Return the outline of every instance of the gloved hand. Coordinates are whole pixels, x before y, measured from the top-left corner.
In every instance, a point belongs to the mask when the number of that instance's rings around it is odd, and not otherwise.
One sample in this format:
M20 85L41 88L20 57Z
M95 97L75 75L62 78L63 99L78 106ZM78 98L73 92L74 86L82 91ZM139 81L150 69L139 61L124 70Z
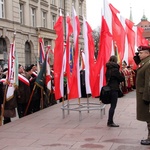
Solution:
M143 100L145 105L149 105L150 103L150 101Z

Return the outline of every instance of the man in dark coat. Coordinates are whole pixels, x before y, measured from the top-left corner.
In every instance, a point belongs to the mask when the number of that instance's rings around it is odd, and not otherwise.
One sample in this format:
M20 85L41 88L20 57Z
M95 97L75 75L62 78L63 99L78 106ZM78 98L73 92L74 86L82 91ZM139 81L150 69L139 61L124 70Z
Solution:
M19 74L18 75L19 83L17 93L18 91L17 100L17 109L19 118L25 117L24 116L24 115L26 108L30 95L30 85L29 80L28 80L26 75L25 72L25 71L22 65L19 64L18 69L19 69L18 72Z
M137 71L136 82L136 93L137 109L137 120L143 121L147 122L148 134L148 135L147 139L143 140L141 140L141 144L144 145L150 145L150 46L139 46L138 48L139 56L141 61L138 65Z

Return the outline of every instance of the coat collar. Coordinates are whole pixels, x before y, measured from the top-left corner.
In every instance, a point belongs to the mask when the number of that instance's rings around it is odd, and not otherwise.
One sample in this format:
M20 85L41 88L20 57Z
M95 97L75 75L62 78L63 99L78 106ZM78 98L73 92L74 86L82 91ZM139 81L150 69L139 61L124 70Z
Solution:
M149 61L150 63L150 56L147 57L140 62L137 69L138 69L144 66L144 64L148 62Z

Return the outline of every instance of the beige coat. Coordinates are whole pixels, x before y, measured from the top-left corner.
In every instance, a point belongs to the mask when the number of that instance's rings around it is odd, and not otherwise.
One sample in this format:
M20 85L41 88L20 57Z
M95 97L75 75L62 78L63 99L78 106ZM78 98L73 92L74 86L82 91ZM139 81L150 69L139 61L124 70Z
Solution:
M143 100L149 101L150 103L150 56L141 61L139 65L138 65L136 81L136 92L137 108L137 120L143 121L150 122L150 116L149 107L150 109L149 105L146 105Z

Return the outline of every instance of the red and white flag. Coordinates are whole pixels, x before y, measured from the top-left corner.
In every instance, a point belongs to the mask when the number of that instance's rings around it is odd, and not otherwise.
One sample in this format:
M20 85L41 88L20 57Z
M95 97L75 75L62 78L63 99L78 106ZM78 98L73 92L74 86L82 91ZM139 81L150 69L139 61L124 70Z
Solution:
M111 8L112 16L112 30L113 40L115 44L117 47L118 53L118 57L120 60L121 63L124 55L125 45L125 38L126 34L124 29L120 21L120 20L117 15L120 13L112 4L109 4L110 10Z
M8 79L9 83L6 95L6 101L9 101L12 97L13 99L15 89L15 85L16 79L15 81L16 74L15 67L19 67L14 65L16 64L15 61L15 40L14 43L11 44L10 47L8 62L8 76L7 81Z
M127 32L125 35L125 42L124 53L122 61L125 61L128 65L128 49L129 45L128 45ZM126 25L125 21L126 19L122 16L120 16L120 20L122 25L123 26L125 31L126 31Z
M64 46L64 34L63 27L64 29L63 24L63 18L61 13L60 11L60 15L55 25L54 26L55 32L56 30L57 38L55 42L54 55L54 76L55 92L55 96L56 100L61 99L59 98L63 97L64 90L63 85L64 85L63 80L64 82L63 77L63 62Z
M72 16L73 24L72 22L73 28L74 44L74 61L72 74L71 81L70 91L68 97L68 99L79 98L81 97L81 93L80 80L80 76L79 61L79 57L80 53L79 52L79 41L78 37L79 39L80 28L80 24L77 14L76 16L76 12L74 8L72 8Z
M107 25L105 18L102 15L102 23L100 36L99 49L98 57L96 63L94 67L94 76L93 80L92 95L94 97L96 97L100 95L100 91L102 87L102 86L106 84L106 79L105 75L106 69L106 64L108 61L111 55L112 49L111 50L112 46L112 36Z
M51 73L50 66L50 61L49 57L51 46L50 47L48 44L45 58L46 60L46 75L45 79L46 85L48 90L51 90L51 78L50 71Z
M91 94L91 88L93 85L92 86L93 82L93 77L94 71L93 69L95 60L94 59L94 42L92 34L92 30L90 26L87 21L86 21L84 17L83 18L83 31L84 41L84 45L85 61L85 78L86 94Z
M128 42L128 64L134 64L134 62L133 58L135 54L135 33L133 28L134 24L133 22L127 19L125 20L126 26L126 31Z
M70 89L70 85L71 79L70 81L71 76L70 78L71 75L70 64L70 37L73 31L72 24L71 25L71 20L68 14L67 13L66 22L66 70L67 84L67 95L69 93Z

